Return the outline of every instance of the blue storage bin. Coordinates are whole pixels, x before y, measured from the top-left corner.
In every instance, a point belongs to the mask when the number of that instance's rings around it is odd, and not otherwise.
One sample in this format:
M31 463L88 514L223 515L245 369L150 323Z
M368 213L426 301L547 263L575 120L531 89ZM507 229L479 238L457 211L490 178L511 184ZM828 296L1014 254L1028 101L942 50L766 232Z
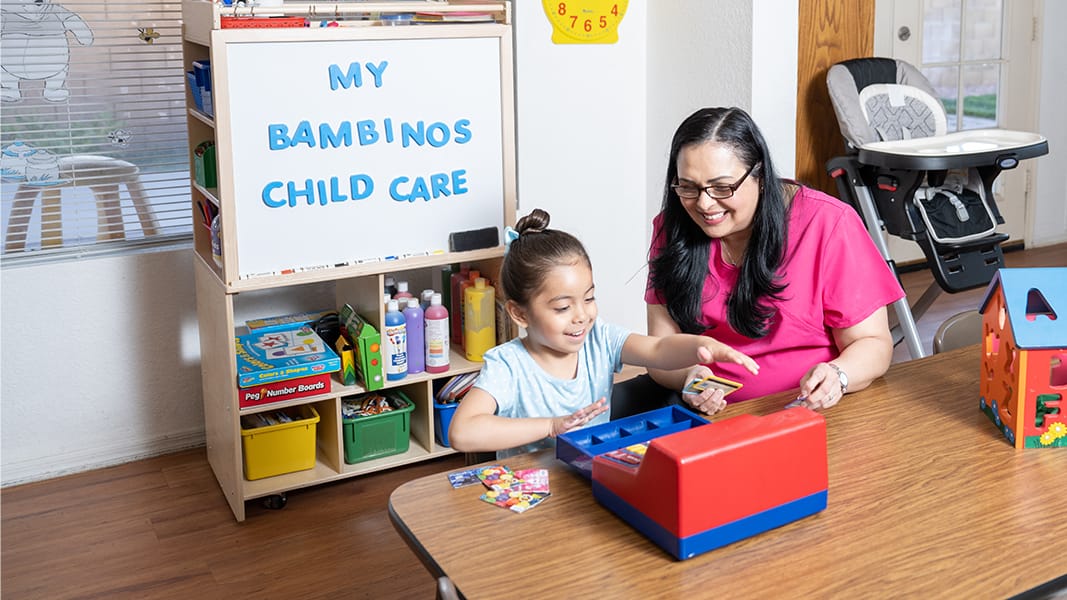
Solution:
M187 81L194 104L197 110L204 112L204 105L201 90L197 82L196 76L193 71L188 71L186 74Z
M448 437L448 432L454 411L460 403L442 404L434 402L435 416L435 435L438 444L446 447L450 447L450 443Z

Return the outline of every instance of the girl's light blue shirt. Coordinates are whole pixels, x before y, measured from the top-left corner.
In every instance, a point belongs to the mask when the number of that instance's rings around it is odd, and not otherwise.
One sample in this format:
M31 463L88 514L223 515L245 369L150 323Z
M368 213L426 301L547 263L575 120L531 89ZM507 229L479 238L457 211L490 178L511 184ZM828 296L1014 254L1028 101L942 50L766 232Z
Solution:
M631 332L623 327L606 323L597 319L578 353L577 375L572 379L560 379L545 372L533 359L518 337L488 351L484 355L485 363L474 385L492 395L497 404L497 415L512 418L537 417L555 417L571 414L601 398L607 399L609 410L593 419L588 426L609 421L613 378L622 368L621 356L622 348ZM551 446L555 443L550 437L540 442L498 453L499 458Z

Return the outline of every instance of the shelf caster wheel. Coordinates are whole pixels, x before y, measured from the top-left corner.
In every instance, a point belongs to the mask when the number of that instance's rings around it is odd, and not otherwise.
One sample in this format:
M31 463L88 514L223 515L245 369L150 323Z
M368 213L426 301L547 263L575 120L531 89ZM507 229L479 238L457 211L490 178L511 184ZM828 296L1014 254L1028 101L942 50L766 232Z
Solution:
M287 497L285 493L273 495L268 496L263 499L263 504L265 508L273 510L279 510L285 507L287 503Z

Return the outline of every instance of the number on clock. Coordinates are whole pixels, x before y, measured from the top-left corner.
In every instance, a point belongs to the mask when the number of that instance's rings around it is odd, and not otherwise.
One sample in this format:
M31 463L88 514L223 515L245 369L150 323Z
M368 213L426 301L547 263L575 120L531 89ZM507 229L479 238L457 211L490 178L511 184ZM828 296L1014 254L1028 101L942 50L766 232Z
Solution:
M559 44L574 44L585 43L612 44L618 41L617 28L626 11L628 0L542 0L545 13L553 27L552 42Z

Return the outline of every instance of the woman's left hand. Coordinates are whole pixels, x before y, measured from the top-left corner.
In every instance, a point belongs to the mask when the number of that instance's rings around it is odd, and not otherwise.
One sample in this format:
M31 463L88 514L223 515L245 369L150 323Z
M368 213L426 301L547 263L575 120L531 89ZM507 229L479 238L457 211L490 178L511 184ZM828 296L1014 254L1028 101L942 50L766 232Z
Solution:
M821 362L812 367L802 378L800 382L800 399L804 399L801 404L811 409L829 408L836 405L842 398L841 383L836 370L827 363Z

